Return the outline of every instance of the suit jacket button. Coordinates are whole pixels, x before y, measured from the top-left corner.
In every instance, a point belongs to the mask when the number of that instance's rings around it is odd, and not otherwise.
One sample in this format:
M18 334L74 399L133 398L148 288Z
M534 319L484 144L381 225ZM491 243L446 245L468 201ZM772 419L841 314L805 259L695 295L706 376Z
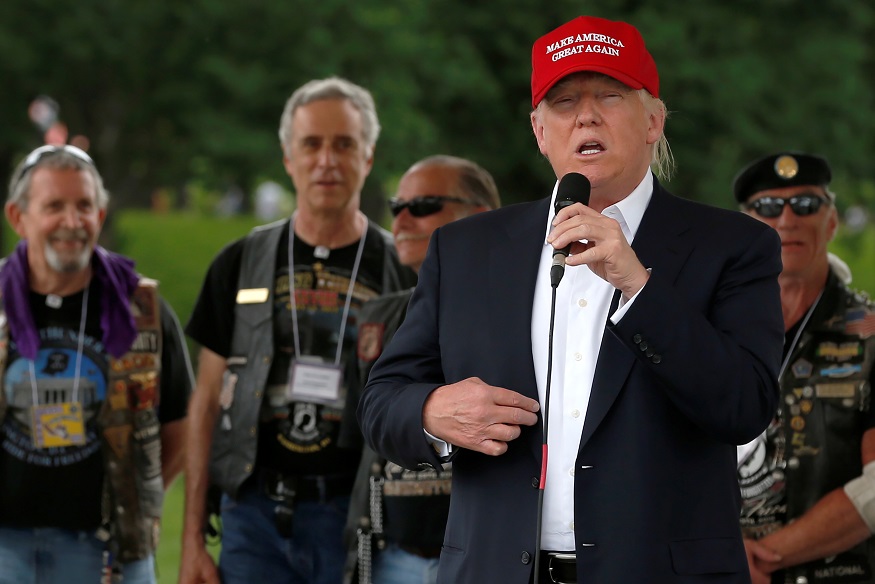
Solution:
M647 350L648 349L648 345L646 342L642 342L639 344L639 348L642 352Z
M639 334L635 334L633 337L633 342L636 344L640 344L642 340L642 336Z
M649 358L653 356L654 354L654 353L653 349L648 349L645 353L645 355Z
M539 488L539 478L537 477L532 477L531 484L533 488Z
M654 354L651 359L653 363L658 364L660 363L662 359L660 355L658 354Z
M526 565L530 563L531 559L529 552L524 551L521 555L521 562Z

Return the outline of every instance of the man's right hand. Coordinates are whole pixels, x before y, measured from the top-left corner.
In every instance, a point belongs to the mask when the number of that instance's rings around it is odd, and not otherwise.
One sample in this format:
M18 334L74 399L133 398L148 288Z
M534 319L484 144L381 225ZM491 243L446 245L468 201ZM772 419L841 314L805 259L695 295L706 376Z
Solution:
M221 584L217 568L211 555L207 552L203 541L195 542L184 541L182 550L179 577L179 584Z
M429 433L456 447L460 447L495 456L505 453L508 447L507 443L521 435L521 426L533 426L538 420L539 402L514 391L489 385L478 378L472 377L459 382L439 387L428 396L423 407L423 427Z
M781 556L774 551L762 544L754 540L745 538L743 541L748 562L752 584L771 584L771 574L775 569L766 566L772 564L781 560Z
M202 346L199 356L197 383L189 403L187 421L185 481L185 504L181 563L179 577L180 584L221 584L215 563L206 550L203 531L207 515L206 503L209 481L209 463L213 432L219 412L219 397L227 364L224 357Z

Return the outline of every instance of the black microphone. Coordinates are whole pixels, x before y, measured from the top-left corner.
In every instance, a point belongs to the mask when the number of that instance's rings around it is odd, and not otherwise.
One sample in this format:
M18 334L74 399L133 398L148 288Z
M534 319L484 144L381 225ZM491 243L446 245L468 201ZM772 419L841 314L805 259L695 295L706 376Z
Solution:
M591 184L585 175L571 171L560 179L554 204L554 213L558 213L562 209L575 203L581 203L588 206L590 196ZM564 274L566 257L570 254L570 244L553 252L553 260L550 273L552 287L556 289Z

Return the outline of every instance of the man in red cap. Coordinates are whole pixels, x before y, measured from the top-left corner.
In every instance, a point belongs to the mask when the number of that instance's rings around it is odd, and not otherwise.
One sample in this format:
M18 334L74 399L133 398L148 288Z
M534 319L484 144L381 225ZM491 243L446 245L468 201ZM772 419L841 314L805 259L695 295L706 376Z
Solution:
M433 235L405 321L373 369L358 411L365 438L379 453L409 469L453 460L452 498L438 575L441 583L591 582L601 584L750 583L737 516L740 502L735 473L735 447L765 430L776 408L782 328L779 292L780 246L774 231L741 213L708 207L669 195L654 175L667 173L672 162L663 131L666 117L656 66L639 32L629 24L581 16L534 42L532 58L532 127L539 147L559 179L550 196L443 226Z

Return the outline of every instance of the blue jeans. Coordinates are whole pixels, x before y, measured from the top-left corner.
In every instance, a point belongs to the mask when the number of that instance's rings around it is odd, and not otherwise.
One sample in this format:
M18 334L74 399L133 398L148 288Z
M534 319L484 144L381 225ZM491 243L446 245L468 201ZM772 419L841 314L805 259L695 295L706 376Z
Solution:
M400 549L397 544L391 543L385 549L377 554L374 565L372 579L374 584L436 584L439 558L423 558Z
M20 529L0 527L0 584L99 584L101 576L105 544L97 539L93 533L52 528ZM153 557L123 565L124 584L156 584Z
M248 584L258 582L277 584L338 584L342 582L346 551L343 541L343 531L349 506L350 496L346 495L319 501L295 501L291 537L283 538L277 530L274 517L274 508L278 505L254 484L242 487L237 500L223 494L221 506L222 533L222 545L219 562L219 569L223 584Z

